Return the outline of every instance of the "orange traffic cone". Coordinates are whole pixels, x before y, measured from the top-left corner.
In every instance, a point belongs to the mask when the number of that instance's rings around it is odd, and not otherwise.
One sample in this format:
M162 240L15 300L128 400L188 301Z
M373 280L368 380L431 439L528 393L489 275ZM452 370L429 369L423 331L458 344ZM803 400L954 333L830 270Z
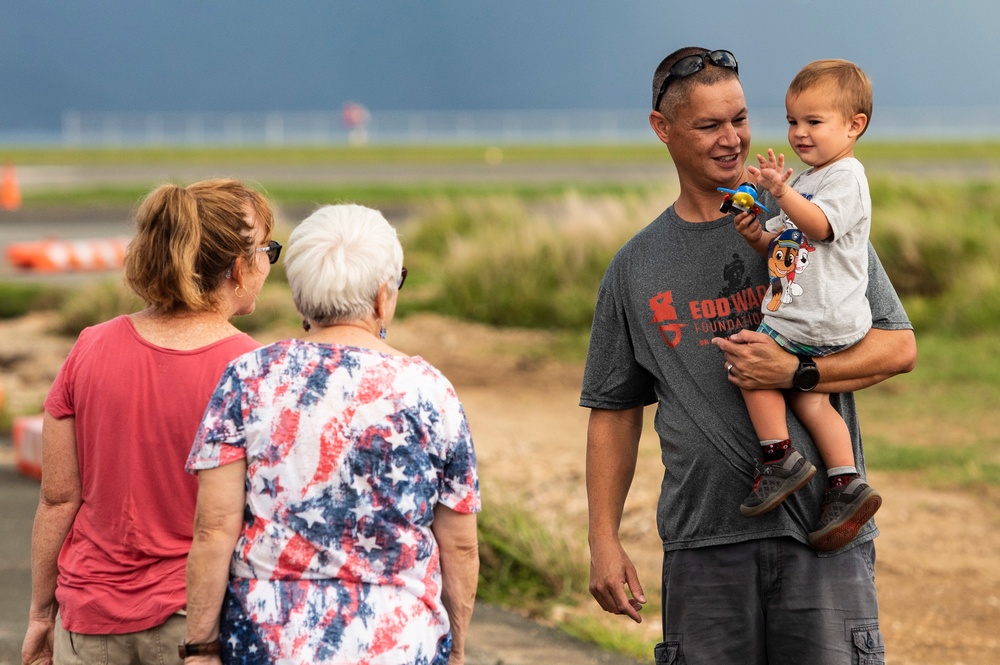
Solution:
M2 175L0 175L0 208L11 211L16 210L21 206L21 195L17 179L14 165L10 163L5 163L2 168Z

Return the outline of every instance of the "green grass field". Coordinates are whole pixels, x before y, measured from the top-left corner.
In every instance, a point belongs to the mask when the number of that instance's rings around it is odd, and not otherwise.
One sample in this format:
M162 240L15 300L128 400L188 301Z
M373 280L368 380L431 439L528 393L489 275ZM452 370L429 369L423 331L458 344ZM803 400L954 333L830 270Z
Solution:
M329 162L363 164L415 163L420 164L482 162L485 150L496 146L476 145L429 146L378 146L268 147L122 147L104 148L38 147L0 147L2 161L25 165L179 164L271 164L304 165ZM612 145L505 145L501 147L504 161L518 163L554 163L564 161L581 161L593 163L618 162L658 162L664 158L664 148L653 140L646 144ZM865 140L858 144L857 154L860 160L913 160L929 162L952 161L985 161L997 163L1000 141L969 142L874 142ZM758 143L773 140L778 148L778 137L764 137Z

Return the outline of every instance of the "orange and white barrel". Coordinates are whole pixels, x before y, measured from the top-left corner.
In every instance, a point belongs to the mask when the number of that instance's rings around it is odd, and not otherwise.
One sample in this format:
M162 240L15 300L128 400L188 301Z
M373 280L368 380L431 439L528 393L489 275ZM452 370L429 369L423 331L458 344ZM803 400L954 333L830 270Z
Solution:
M13 420L13 443L16 467L19 472L26 476L40 480L42 473L42 432L43 414L16 416Z
M67 240L47 239L39 241L13 243L7 246L6 253L9 262L16 267L24 269L51 272L95 271L116 269L122 266L129 238L108 238L87 240Z

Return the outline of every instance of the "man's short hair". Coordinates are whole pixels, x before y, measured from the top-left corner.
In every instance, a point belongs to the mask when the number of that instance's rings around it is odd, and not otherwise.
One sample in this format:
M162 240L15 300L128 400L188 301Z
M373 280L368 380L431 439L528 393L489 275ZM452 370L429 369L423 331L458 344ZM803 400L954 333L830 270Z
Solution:
M855 63L841 59L824 59L809 63L796 74L788 88L788 95L795 96L809 89L822 86L830 89L836 105L845 118L849 119L859 113L863 113L870 123L873 106L873 94L871 80ZM859 138L867 128L867 123Z
M654 110L660 111L667 119L673 119L676 109L688 99L691 88L696 84L714 84L721 81L733 78L738 80L738 76L735 71L726 67L719 67L707 61L702 69L687 77L676 78L671 82L659 104ZM699 47L685 47L675 51L663 59L655 70L652 83L652 103L656 104L656 99L663 81L667 76L671 67L684 57L709 53L710 49Z

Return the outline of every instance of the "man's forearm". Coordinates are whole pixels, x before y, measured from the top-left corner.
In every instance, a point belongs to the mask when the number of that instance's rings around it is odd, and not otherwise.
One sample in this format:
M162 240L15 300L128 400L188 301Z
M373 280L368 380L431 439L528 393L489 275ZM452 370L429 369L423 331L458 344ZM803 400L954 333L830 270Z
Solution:
M626 498L634 475L643 420L642 406L620 411L592 409L588 429L586 479L591 540L616 533L619 526Z
M814 389L820 392L850 392L868 387L898 374L912 371L916 358L916 345L912 330L888 330L872 328L861 341L847 349L828 356L815 358L821 381ZM728 338L715 338L712 342L724 352L725 358L720 360L720 369L727 370L730 382L745 390L777 389L784 390L792 388L792 380L798 365L797 357L783 349L767 335L744 329Z
M888 330L872 328L862 340L850 348L832 355L815 359L820 375L820 382L816 389L823 392L842 393L864 389L899 374L912 371L916 361L916 341L912 330Z

